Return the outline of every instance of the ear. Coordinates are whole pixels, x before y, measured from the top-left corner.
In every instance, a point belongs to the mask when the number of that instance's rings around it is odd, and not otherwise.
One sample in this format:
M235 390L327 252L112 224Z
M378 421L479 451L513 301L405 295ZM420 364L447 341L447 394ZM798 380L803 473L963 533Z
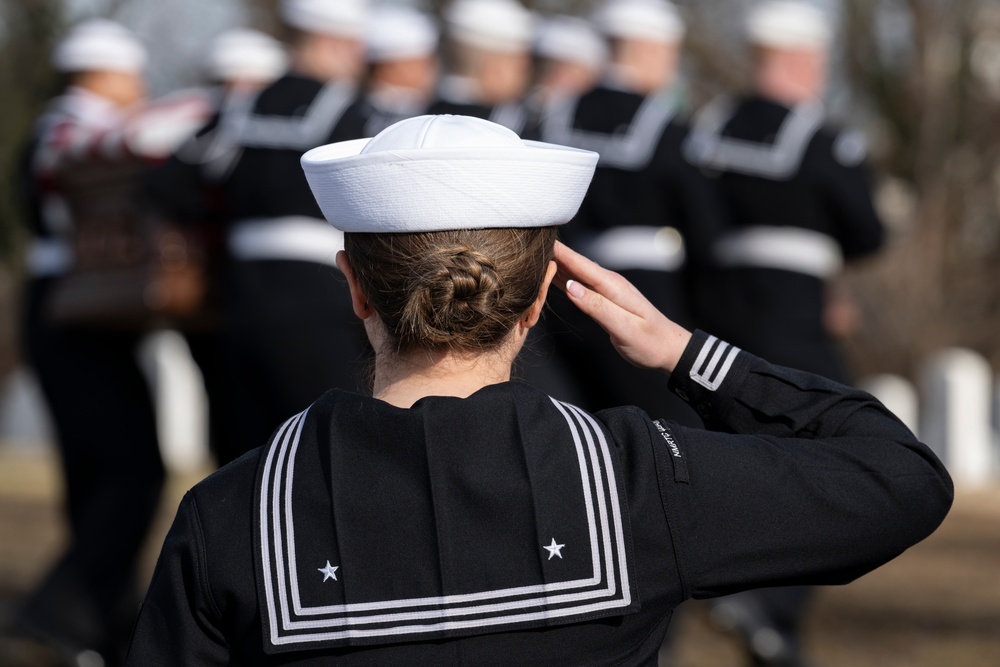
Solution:
M367 298L363 292L360 285L357 280L352 267L346 254L344 251L339 251L336 256L336 263L338 267L346 277L351 295L352 305L355 314L362 320L367 320L373 313Z
M540 318L546 299L549 288L557 270L557 266L556 261L549 261L538 295L535 301L524 315L521 320L522 325L527 328L535 326Z

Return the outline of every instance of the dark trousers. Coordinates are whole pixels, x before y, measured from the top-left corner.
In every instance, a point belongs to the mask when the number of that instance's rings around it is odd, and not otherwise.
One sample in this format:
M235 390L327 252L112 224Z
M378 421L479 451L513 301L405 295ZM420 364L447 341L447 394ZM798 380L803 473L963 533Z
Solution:
M20 612L18 622L32 630L72 647L97 649L113 660L119 641L127 639L135 612L134 572L139 552L160 497L165 475L158 447L153 406L146 381L140 372L135 355L139 334L104 330L61 327L51 325L43 312L52 279L29 282L25 299L24 336L26 355L37 374L54 422L65 482L65 502L70 534L68 548Z
M306 408L324 392L335 387L351 391L368 391L365 370L370 360L370 351L362 324L353 312L346 280L335 267L308 262L275 260L271 261L237 261L232 263L223 333L228 380L232 383L227 413L235 426L235 449L221 464L265 443L283 421Z

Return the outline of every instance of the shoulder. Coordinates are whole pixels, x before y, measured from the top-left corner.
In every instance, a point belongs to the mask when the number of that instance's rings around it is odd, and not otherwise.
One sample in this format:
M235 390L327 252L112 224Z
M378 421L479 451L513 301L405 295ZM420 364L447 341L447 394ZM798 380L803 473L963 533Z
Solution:
M584 117L593 115L599 117L621 117L628 120L635 114L642 105L645 99L642 95L633 92L600 86L580 96L578 104L578 117Z
M306 77L291 75L287 75L280 78L265 88L258 94L254 111L266 114L276 113L278 114L295 111L301 104L307 103L316 97L325 87L322 82Z
M263 447L253 450L216 471L194 486L187 494L188 501L196 505L199 519L207 530L214 525L233 525L234 521L242 522L249 519L250 514L246 511L253 503L257 473L261 458L267 454L267 448Z
M851 168L857 167L865 163L868 157L868 143L866 135L860 129L828 124L820 128L816 133L813 140L813 147L816 153L840 167Z

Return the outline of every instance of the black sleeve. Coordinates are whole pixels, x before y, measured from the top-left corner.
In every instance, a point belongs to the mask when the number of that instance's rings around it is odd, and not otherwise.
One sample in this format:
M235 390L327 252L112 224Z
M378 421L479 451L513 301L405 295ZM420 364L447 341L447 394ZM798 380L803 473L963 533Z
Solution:
M931 533L945 517L953 496L951 480L940 461L872 396L811 374L775 366L698 331L671 377L671 388L697 409L710 431L659 423L652 433L662 446L655 448L663 500L679 550L679 560L689 597L703 598L764 586L846 583L883 564Z
M871 179L866 159L865 138L858 132L847 130L837 133L824 130L817 135L810 150L815 150L819 188L834 218L837 239L841 245L845 258L849 260L872 254L881 248L884 242L884 226L873 204Z
M210 595L207 578L205 549L197 505L193 495L188 493L180 505L178 513L165 541L148 592L139 612L126 662L126 667L176 667L182 665L197 665L201 667L229 665L229 652L219 624L220 615Z
M687 131L681 127L670 124L662 139L668 146L665 152L669 157L670 167L664 175L661 186L670 192L669 202L672 208L672 219L677 221L684 238L689 259L696 269L702 269L711 263L715 244L725 231L726 221L722 203L722 196L715 183L707 178L702 171L683 156L682 144Z
M221 117L217 113L210 121L180 147L168 160L148 172L143 183L144 200L155 214L175 223L188 226L203 223L213 217L208 195L210 184L203 171L215 146L215 137Z
M37 179L32 168L35 152L38 146L38 137L33 135L21 146L18 152L15 170L15 190L19 196L18 204L28 227L29 231L38 236L47 236L50 232L46 230L42 217L42 197Z

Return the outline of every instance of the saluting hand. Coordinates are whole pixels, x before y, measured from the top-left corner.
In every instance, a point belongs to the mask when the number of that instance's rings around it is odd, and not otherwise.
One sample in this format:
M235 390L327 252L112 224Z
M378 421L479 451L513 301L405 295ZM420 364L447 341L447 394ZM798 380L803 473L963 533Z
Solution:
M662 314L627 280L619 274L606 269L557 241L555 248L555 260L558 266L555 282L560 285L575 305L608 332L612 344L622 357L635 366L672 372L691 338L691 333Z

